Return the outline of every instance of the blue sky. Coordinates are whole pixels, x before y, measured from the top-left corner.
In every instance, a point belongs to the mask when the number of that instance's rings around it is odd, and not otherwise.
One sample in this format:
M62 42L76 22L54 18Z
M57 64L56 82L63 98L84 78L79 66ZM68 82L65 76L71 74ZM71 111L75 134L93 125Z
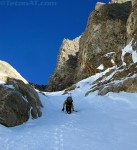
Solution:
M12 0L13 3L7 3L7 1L3 1L6 3L0 3L0 59L6 61L12 65L21 75L29 81L34 83L41 84L47 84L48 80L50 76L53 72L56 66L57 56L63 39L66 38L73 39L81 34L85 29L87 22L88 17L90 13L94 8L97 1L98 0L40 0L39 2L30 0L24 1L26 0ZM47 2L56 2L49 6ZM103 2L107 2L110 0L99 0ZM16 2L27 2L23 4ZM39 6L40 3L43 6Z

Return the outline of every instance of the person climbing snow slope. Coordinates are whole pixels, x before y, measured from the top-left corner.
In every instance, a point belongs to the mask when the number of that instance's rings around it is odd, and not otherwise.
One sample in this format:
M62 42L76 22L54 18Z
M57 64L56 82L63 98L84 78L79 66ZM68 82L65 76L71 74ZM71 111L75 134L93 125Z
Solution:
M66 112L69 114L71 114L72 110L73 112L74 110L73 100L71 96L68 96L66 100L64 101L62 111L64 111L64 107L66 106Z

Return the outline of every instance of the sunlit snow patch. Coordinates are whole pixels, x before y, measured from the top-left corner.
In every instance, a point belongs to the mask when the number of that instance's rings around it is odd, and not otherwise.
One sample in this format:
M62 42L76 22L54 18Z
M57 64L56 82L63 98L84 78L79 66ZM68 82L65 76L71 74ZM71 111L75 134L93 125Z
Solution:
M16 88L12 85L5 85L6 87L11 89L15 89Z
M132 46L133 38L130 43L123 49L122 50L122 54L121 58L124 66L125 65L127 64L124 62L124 57L126 53L128 53L132 54L132 59L135 64L137 61L137 54L136 50L133 50Z
M104 70L104 65L102 64L96 69L103 70Z
M6 83L4 81L0 81L0 85L4 85Z

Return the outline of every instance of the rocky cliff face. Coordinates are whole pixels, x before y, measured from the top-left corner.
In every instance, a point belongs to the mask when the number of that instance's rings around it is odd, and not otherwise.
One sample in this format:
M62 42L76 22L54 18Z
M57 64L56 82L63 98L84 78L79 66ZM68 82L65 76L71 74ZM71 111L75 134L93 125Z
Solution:
M116 92L124 91L129 92L137 92L136 83L136 79L137 69L136 65L137 61L137 19L137 1L135 0L129 1L131 0L112 0L109 4L97 3L94 11L90 14L85 32L84 32L79 40L79 49L77 52L77 60L75 66L75 70L73 73L73 79L71 85L80 80L90 76L108 69L108 68L112 68L100 79L94 83L91 87L91 91L89 93L93 91L98 90L100 95L103 95L111 91ZM66 78L70 78L69 74L64 71L63 73ZM53 75L50 81L50 84L52 80L53 81L51 85L55 84ZM62 72L58 70L58 78ZM64 88L68 86L68 84L64 84ZM106 78L110 80L105 81ZM55 89L58 90L58 88Z
M129 18L128 17L127 26L127 30L128 42L130 42L132 38L134 39L133 44L134 49L136 49L137 51L137 43L136 45L137 37L137 1L136 0L132 0L132 7Z
M80 40L80 45L79 54L78 59L79 57L77 72L77 81L95 74L100 71L101 71L100 66L101 65L103 66L102 70L104 70L116 64L119 65L121 64L121 50L126 44L127 37L126 30L126 23L129 16L129 14L131 7L131 2L125 2L127 3L117 4L119 3L112 4L108 4L102 5L99 9L94 11L90 14L86 29Z
M19 125L25 122L30 118L30 113L32 117L32 118L36 119L42 115L41 111L42 105L40 101L39 97L37 93L19 73L11 66L7 63L3 61L0 61L0 124L2 124L8 127Z
M122 54L121 56L123 63L124 64L119 67L116 67L116 66L108 71L108 72L99 79L92 84L91 86L91 90L85 94L87 95L92 92L97 90L99 91L98 94L100 95L104 95L108 93L109 92L118 92L122 91L129 92L137 92L137 16L137 2L136 0L132 0L132 8L129 15L126 26L127 32L127 41L126 41L128 45L123 49L122 50Z
M80 37L77 38L73 40L64 39L64 40L60 49L60 50L59 54L56 68L53 74L50 78L48 85L48 90L56 91L57 90L61 90L72 85L75 81L75 77L74 74L76 73L77 63L78 54L79 48L79 43Z

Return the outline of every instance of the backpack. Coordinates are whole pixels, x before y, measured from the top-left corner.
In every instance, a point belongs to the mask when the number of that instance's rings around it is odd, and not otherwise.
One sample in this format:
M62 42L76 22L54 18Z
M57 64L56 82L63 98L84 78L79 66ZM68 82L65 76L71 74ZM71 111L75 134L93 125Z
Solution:
M67 99L67 105L72 105L72 103L73 101L71 96L70 95Z

